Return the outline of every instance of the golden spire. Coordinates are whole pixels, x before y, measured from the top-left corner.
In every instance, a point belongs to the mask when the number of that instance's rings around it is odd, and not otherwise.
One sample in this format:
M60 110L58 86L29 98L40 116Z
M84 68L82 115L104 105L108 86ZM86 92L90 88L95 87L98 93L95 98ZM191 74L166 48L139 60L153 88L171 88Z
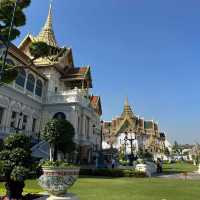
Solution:
M133 117L133 113L130 105L129 104L128 97L126 97L124 107L123 114L121 115L125 116L130 115L128 116Z
M51 0L50 4L48 16L45 24L38 36L35 38L39 41L44 42L51 46L57 47L57 43L55 37L54 30L53 32L52 17L52 2Z

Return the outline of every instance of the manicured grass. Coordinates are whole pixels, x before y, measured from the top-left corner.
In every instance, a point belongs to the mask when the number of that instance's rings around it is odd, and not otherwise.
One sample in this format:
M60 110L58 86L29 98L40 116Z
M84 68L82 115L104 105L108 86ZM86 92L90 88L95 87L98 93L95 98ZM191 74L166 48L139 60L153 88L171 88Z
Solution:
M200 181L182 180L174 180L150 178L139 178L141 179L133 178L118 178L114 179L96 178L80 178L75 185L71 188L70 192L76 193L80 198L82 200L124 200L128 199L139 200L164 200L162 199L171 200L195 200L200 199ZM26 184L25 192L37 193L42 191L38 185L36 180L28 180ZM1 185L0 183L1 193L4 192L2 183Z
M177 162L179 163L165 164L163 166L163 171L165 174L176 173L188 172L192 172L197 171L197 166L195 166L191 164L184 162Z
M80 197L81 200L123 200L129 199L138 200L194 200L200 199L200 181L190 180L184 180L152 178L118 178L114 179L108 178L79 178L77 182L69 191L75 193ZM176 163L172 164L163 164L164 173L174 173L189 172L196 171L197 167L187 163ZM41 188L38 185L36 180L26 180L26 186L23 193L36 193L43 192ZM0 194L5 194L4 186L3 183L0 183Z

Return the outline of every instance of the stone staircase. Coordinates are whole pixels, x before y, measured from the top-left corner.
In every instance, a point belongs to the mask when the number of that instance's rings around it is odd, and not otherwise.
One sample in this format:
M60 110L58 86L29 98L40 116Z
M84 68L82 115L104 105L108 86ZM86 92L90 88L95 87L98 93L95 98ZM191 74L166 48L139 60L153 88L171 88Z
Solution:
M49 146L47 142L43 141L42 141L37 144L33 146L31 150L32 150L32 155L35 157L45 159L49 159Z

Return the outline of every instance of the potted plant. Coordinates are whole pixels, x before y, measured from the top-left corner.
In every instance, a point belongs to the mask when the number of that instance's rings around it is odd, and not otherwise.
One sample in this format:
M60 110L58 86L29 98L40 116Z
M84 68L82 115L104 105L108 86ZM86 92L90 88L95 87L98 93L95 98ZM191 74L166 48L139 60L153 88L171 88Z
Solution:
M23 134L12 134L6 138L4 139L2 149L0 153L0 173L3 177L5 181L6 194L9 199L22 199L22 194L25 184L24 182L27 177L28 173L30 172L33 160L31 156L31 143L30 138Z
M42 164L43 174L39 179L39 185L51 195L54 196L64 197L68 189L74 184L78 177L79 171L79 167L64 161L58 161L57 157L60 150L63 154L69 153L73 153L75 145L73 141L74 135L74 129L70 122L66 120L62 119L52 119L47 123L42 132L41 135L44 140L49 143L49 150L50 160L45 162Z

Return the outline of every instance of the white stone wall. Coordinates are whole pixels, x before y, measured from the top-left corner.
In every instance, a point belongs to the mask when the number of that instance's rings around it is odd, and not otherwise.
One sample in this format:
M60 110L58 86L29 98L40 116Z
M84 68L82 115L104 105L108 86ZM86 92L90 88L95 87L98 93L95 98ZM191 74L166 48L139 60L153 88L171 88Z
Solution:
M10 126L12 112L14 111L17 113L16 122L20 121L19 120L19 113L22 113L23 115L27 115L27 119L26 128L24 131L28 134L34 134L38 132L39 132L40 128L42 109L41 103L17 91L11 87L7 86L3 86L1 87L0 88L0 107L4 108L3 119L1 126L1 133L7 134L13 131ZM34 133L32 133L32 128L33 118L37 119L36 124L36 128ZM20 129L22 124L22 120L21 119ZM17 123L14 125L17 127Z
M43 116L43 120L42 124L44 124L56 114L56 113L61 112L65 114L67 120L71 122L74 127L75 131L75 141L77 144L90 145L98 145L99 148L100 146L100 119L98 115L91 109L83 107L79 104L73 103L68 103L70 104L65 104L45 105L44 108ZM86 133L86 118L90 119L89 120L89 128L88 126L89 133ZM78 119L80 120L78 124ZM95 127L92 126L95 125Z
M2 126L0 130L9 133L10 129L11 118L12 110L18 113L22 112L23 114L28 116L28 120L26 128L26 132L30 134L35 134L31 132L32 128L33 118L37 119L36 129L35 132L39 132L44 126L56 113L61 112L65 114L67 120L71 122L75 129L75 140L78 144L82 143L84 145L98 145L98 149L100 146L100 120L99 116L95 113L93 109L83 107L79 104L75 103L62 104L58 104L48 105L38 101L28 95L26 95L22 92L20 92L14 88L9 86L0 87L0 107L4 107L4 112ZM86 118L90 119L89 120L89 126L90 127L86 128ZM20 121L18 117L16 121ZM89 130L88 134L85 130ZM77 122L79 118L79 123Z
M50 94L54 94L55 92L55 88L57 88L57 92L59 93L61 91L65 91L66 88L65 87L64 82L60 81L61 74L60 76L60 74L55 68L51 67L52 68L48 68L40 69L40 70L48 79L48 86L47 90Z
M94 146L98 145L98 149L100 146L100 118L96 112L90 107L89 100L84 96L89 94L79 89L70 90L65 86L64 82L60 80L60 73L53 67L46 68L40 69L41 74L43 74L47 77L48 81L44 79L29 68L25 68L26 76L25 87L23 88L13 82L12 84L0 87L0 107L4 108L3 118L2 123L0 126L0 136L4 137L8 133L12 132L10 128L11 119L12 111L15 111L17 114L16 122L20 121L19 120L19 113L22 113L27 116L26 133L36 135L44 126L56 113L61 112L65 114L67 120L71 122L74 127L75 131L75 141L77 144ZM39 79L43 82L43 94L41 98L37 97L35 94L28 91L26 89L27 78L29 73L33 75L36 81L35 82ZM49 103L48 100L48 95L55 95L55 88L57 88L57 93L63 97L64 101L57 101ZM32 129L33 119L37 120L36 126L35 133L32 133ZM65 101L65 93L72 94L73 98ZM90 120L87 127L86 119ZM18 63L15 61L17 65L23 65ZM20 128L22 125L21 121Z

